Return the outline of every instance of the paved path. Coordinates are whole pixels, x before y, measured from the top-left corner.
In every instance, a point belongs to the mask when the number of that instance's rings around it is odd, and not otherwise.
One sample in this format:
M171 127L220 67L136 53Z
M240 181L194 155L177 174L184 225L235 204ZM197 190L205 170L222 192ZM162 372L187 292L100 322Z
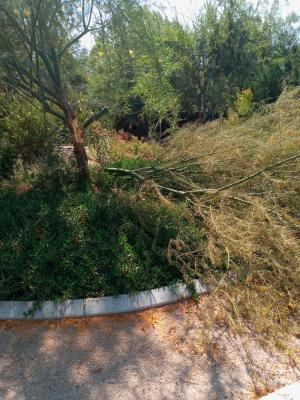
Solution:
M253 394L252 374L239 345L228 338L226 333L218 331L222 338L220 345L215 345L210 352L203 352L201 344L201 324L193 314L193 305L189 302L134 314L112 317L101 317L86 319L34 322L0 322L0 400L113 400L117 399L132 400L194 399L201 400L249 400L255 398ZM297 380L297 374L294 370L283 368L288 372L276 383L277 387ZM265 363L271 362L266 358Z
M299 381L280 389L277 391L262 398L261 400L300 400L300 381Z

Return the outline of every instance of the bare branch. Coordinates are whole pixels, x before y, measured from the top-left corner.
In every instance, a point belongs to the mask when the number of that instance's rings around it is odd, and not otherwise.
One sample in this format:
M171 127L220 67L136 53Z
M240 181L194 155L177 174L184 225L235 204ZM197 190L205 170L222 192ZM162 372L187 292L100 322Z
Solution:
M242 184L262 174L267 171L273 170L280 166L296 159L300 158L300 153L299 153L277 162L262 169L261 169L250 175L232 183L224 186L220 188L216 189L203 188L194 190L180 190L171 188L157 184L156 183L157 187L163 191L183 196L194 194L208 194L206 193L216 194L220 193L220 192L234 187ZM127 175L132 177L136 180L140 182L144 182L149 180L149 176L145 177L140 174L145 171L146 173L147 169L143 169L131 170L120 168L105 168L106 172L122 175Z
M217 190L217 193L228 189L237 186L246 182L264 173L264 172L272 170L279 166L294 160L300 157L300 153L297 153L297 154L288 158L279 161L262 169L261 169L250 175L230 184L226 185L222 187Z
M58 57L61 58L68 49L77 42L88 33L96 30L96 28L92 29L89 29L85 30L69 41L58 54Z
M89 117L83 122L82 127L84 129L88 128L92 123L98 119L103 115L108 112L108 108L106 107L104 107L100 109L99 110Z
M91 5L89 11L88 23L87 21L86 23L85 16L85 0L82 0L82 24L83 22L84 31L88 31L91 21L93 12L94 4L94 0L91 1Z

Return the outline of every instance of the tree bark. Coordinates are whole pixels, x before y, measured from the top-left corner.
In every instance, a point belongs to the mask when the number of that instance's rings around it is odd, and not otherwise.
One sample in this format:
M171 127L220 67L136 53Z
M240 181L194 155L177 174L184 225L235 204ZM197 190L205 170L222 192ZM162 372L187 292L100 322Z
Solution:
M59 104L64 114L66 119L67 125L71 134L73 144L74 154L76 162L80 177L84 182L88 182L90 178L88 166L88 159L83 140L82 130L80 126L79 122L77 118L71 109L63 93L58 91L56 96Z
M67 124L69 129L72 136L73 146L74 150L74 154L79 172L81 178L85 181L89 181L88 159L87 155L83 141L82 131L80 127L79 123L77 119L73 113L71 113L66 116L67 118Z

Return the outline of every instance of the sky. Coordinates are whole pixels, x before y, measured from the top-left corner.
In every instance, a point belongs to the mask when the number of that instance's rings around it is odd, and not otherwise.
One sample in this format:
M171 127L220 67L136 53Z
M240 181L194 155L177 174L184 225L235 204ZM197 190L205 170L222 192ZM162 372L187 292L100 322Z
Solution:
M179 20L183 23L190 25L195 18L198 13L200 7L204 0L153 0L153 2L161 4L165 10L166 15L171 18L177 15ZM283 16L285 16L291 12L297 12L300 16L300 0L280 0L280 9ZM81 46L90 50L94 42L91 35L86 35L81 41ZM147 0L152 4L152 1ZM264 0L261 1L264 2Z
M175 9L178 17L182 22L190 23L198 13L199 7L203 1L199 0L160 0L160 2L166 9L166 14L169 16L175 15ZM300 14L300 0L290 0L288 1L284 0L280 0L280 7L282 15L284 16L288 14L293 11Z

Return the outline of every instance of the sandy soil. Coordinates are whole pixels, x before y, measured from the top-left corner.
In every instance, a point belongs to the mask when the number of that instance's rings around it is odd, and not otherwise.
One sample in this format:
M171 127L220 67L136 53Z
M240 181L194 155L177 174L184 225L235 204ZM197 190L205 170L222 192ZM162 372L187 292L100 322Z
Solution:
M300 373L287 359L278 353L265 350L255 343L249 340L246 352L240 340L229 335L227 331L220 328L216 329L214 343L209 350L203 350L202 342L201 319L195 317L195 306L191 301L153 310L113 317L99 317L86 319L33 322L0 322L0 400L104 400L108 399L161 400L166 399L229 400L249 400L257 398L257 393L264 394L286 384L294 382L300 378ZM295 356L299 358L300 351L299 339L294 338ZM258 389L255 395L255 385Z

